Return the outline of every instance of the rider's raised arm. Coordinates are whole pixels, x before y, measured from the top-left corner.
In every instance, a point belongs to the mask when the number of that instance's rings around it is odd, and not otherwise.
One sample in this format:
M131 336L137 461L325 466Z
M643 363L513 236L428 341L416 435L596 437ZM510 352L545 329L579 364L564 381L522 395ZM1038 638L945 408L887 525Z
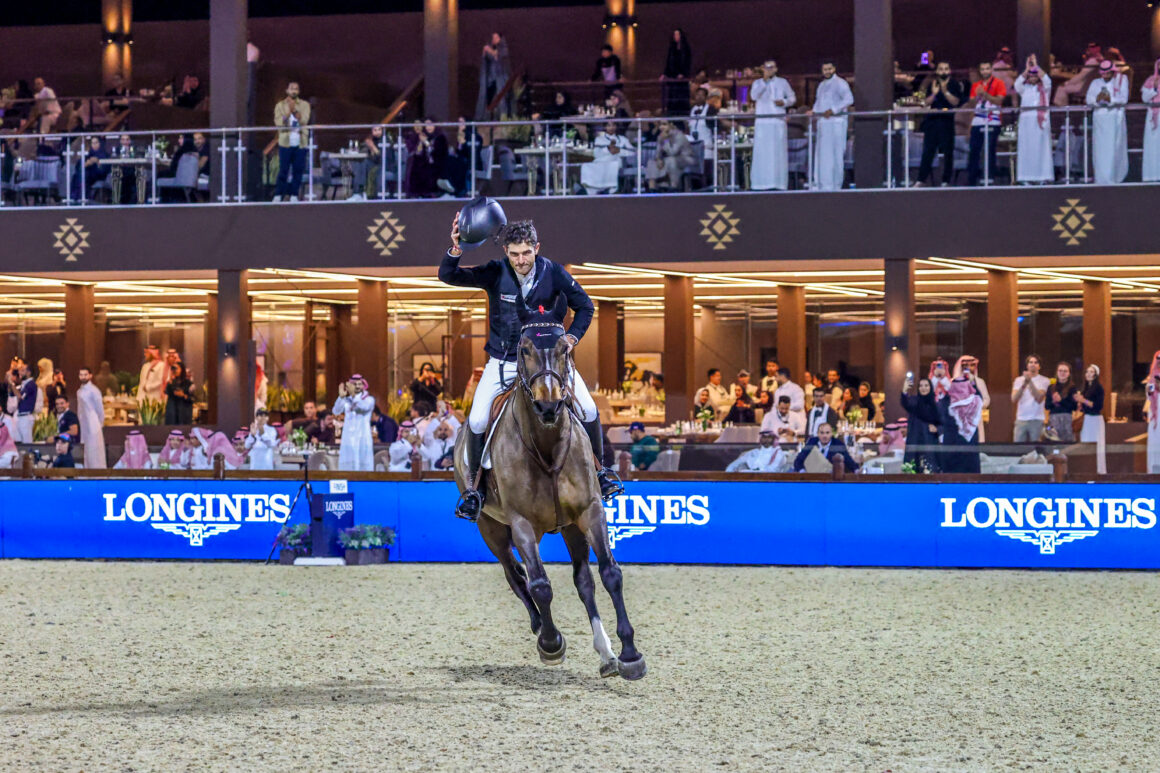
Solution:
M438 274L440 281L453 286L485 288L491 287L498 278L501 265L500 261L491 261L478 267L460 267L459 262L461 255L453 255L450 249L445 254L441 263Z
M565 295L569 307L574 313L573 321L567 333L579 341L586 332L594 316L594 306L588 295L563 266L553 263L556 273L555 277L557 289Z

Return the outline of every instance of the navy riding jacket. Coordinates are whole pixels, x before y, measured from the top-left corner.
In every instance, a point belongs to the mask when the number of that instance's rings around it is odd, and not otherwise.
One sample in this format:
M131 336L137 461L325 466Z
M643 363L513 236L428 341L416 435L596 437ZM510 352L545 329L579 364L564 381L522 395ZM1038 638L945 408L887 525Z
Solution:
M535 259L533 285L526 298L522 296L519 279L507 259L497 259L476 267L467 268L459 266L460 257L452 256L448 250L443 259L437 276L448 285L486 289L489 300L489 335L485 350L490 356L514 362L524 318L538 314L541 306L547 319L561 324L569 307L575 314L567 333L580 340L587 330L594 315L594 306L588 295L563 266L541 256Z

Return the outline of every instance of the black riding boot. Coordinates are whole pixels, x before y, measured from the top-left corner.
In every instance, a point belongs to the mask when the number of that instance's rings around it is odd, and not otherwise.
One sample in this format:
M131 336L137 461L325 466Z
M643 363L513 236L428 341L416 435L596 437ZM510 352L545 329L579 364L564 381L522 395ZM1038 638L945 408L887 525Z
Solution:
M589 438L593 452L599 464L597 476L601 491L602 500L609 502L613 497L625 493L619 479L610 478L610 472L603 462L603 435L599 417L589 422L584 422L583 426Z
M485 435L471 431L469 427L465 427L469 434L466 442L465 455L466 466L465 479L468 487L461 496L455 511L456 516L471 521L475 521L482 510L484 503L484 497L482 487L478 490L474 488L477 474L480 470L485 439Z

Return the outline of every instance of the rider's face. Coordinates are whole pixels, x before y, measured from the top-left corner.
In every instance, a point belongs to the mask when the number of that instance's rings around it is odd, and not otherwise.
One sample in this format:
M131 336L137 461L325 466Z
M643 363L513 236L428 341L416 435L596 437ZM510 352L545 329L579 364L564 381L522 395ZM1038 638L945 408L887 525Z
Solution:
M539 247L538 243L534 245L527 242L509 244L505 246L505 253L513 269L521 276L525 276L532 270Z

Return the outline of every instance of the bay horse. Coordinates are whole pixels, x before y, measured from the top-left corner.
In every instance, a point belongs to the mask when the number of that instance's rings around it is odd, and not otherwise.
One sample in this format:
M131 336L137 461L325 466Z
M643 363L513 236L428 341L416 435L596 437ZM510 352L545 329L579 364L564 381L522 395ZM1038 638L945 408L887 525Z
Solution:
M492 424L486 453L492 461L490 473L484 474L486 501L477 523L481 535L503 569L510 588L527 608L541 661L552 666L563 663L567 645L550 612L553 593L538 549L544 533L561 533L573 563L573 580L590 619L594 647L600 658L599 676L638 680L646 674L645 660L634 645L634 632L624 604L621 568L613 558L591 445L570 404L570 377L573 365L563 327L554 322L533 322L523 325L517 349L514 384L495 401L497 405L506 400ZM594 582L589 566L589 547L596 555L601 580L612 600L617 616L616 631L622 647L619 657L614 654L597 609ZM455 478L461 492L466 488L464 455L466 432L460 432L454 447ZM522 564L512 553L513 544L522 558Z

